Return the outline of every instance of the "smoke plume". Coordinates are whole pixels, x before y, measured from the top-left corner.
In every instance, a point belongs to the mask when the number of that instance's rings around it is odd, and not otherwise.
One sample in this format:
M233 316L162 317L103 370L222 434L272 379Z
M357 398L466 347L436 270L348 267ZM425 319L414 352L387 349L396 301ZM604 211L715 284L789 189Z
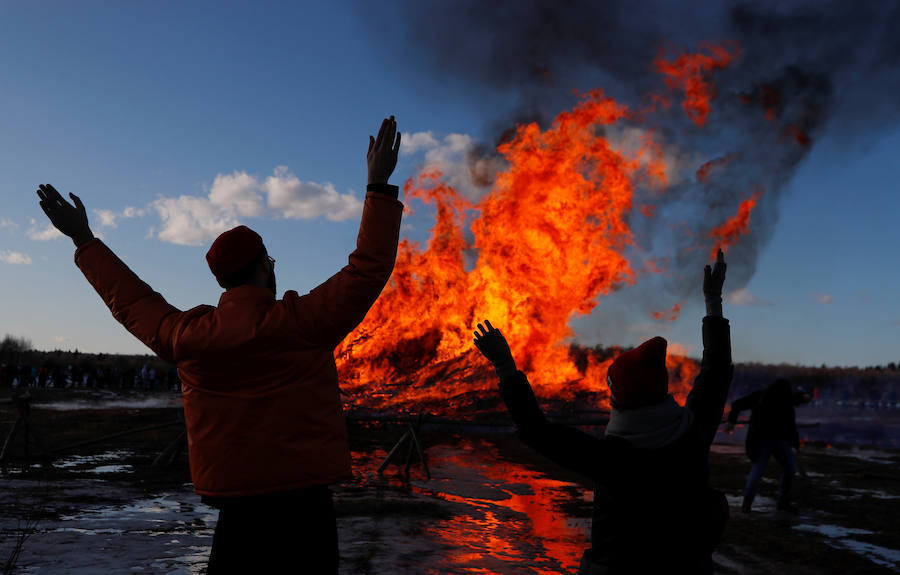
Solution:
M744 214L751 221L729 255L729 289L740 290L754 274L759 253L770 240L778 218L779 201L798 166L825 135L847 146L864 146L900 119L900 5L894 3L798 2L757 2L751 3L561 0L457 0L441 2L399 1L398 14L408 38L402 60L414 70L437 71L444 83L464 86L468 91L502 96L510 103L503 112L485 117L484 143L468 155L474 179L484 186L492 173L481 169L522 121L546 126L559 111L572 107L576 93L598 88L633 110L635 124L605 128L611 144L624 147L646 132L659 142L670 173L664 192L651 186L637 192L636 204L647 206L636 211L631 224L639 248L632 258L642 258L665 269L663 284L649 282L648 308L666 309L696 292L698 271L709 259L711 237ZM714 99L706 113L688 110L692 82L707 82ZM710 60L693 78L678 78L676 69L683 54L698 54ZM372 6L360 6L377 29L379 15Z

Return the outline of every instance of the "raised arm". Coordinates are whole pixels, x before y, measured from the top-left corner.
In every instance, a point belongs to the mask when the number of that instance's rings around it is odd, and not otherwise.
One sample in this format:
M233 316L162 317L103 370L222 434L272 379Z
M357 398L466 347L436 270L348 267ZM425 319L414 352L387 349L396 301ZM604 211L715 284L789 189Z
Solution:
M750 394L737 399L732 402L730 411L727 419L728 431L737 423L740 413L744 411L750 410L758 403L761 393L760 389Z
M571 427L548 422L538 404L532 389L524 373L518 370L505 337L486 320L483 324L478 324L474 342L476 347L493 365L498 376L500 393L516 427L518 436L527 445L549 459L562 466L594 480L599 480L604 470L604 453L609 447L609 440L598 438Z
M401 136L397 131L396 122L392 116L383 121L376 139L370 136L367 155L368 175L367 192L355 250L350 254L348 264L337 273L302 298L292 291L286 293L283 300L293 308L300 330L312 340L333 348L361 322L389 279L395 263L403 205L397 200L399 191L397 187L389 184L388 180L396 165Z
M700 373L695 380L694 385L686 401L686 406L692 410L697 421L706 445L711 444L720 423L733 375L729 323L722 315L722 290L727 268L723 253L720 249L714 266L705 265L703 289L706 303L707 314L703 321L703 343L704 347Z
M112 312L113 316L131 333L163 359L174 363L173 338L176 324L182 319L183 314L137 276L102 242L96 239L90 229L84 205L78 196L70 193L74 206L68 203L51 184L39 186L38 194L41 208L56 228L71 239L76 246L75 262Z

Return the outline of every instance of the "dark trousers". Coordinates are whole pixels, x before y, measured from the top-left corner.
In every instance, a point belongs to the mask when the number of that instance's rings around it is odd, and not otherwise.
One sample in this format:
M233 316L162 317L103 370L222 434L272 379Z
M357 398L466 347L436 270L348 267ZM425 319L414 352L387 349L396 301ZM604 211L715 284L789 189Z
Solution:
M788 442L783 440L773 440L765 439L760 441L760 454L752 467L746 483L744 495L745 505L750 505L755 497L759 483L766 469L770 456L773 456L780 465L782 470L780 481L778 504L789 504L793 476L796 470L792 448Z
M290 492L248 497L205 499L210 504L219 508L219 516L214 535L208 566L207 575L217 575L258 573L275 574L338 574L339 557L336 521L331 490L326 487L315 487Z

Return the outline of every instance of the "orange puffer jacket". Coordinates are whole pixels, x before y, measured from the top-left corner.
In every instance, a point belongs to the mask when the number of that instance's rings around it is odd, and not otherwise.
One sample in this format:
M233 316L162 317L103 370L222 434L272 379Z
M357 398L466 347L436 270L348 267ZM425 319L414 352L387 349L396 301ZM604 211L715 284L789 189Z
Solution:
M75 262L121 324L163 359L176 364L182 381L192 477L196 493L217 497L255 495L334 483L350 476L350 455L333 352L338 343L360 323L390 277L395 261L403 204L379 192L367 192L356 248L347 266L305 296L289 290L280 301L265 287L243 286L223 292L217 307L202 305L182 313L144 283L102 242L94 239L76 250Z

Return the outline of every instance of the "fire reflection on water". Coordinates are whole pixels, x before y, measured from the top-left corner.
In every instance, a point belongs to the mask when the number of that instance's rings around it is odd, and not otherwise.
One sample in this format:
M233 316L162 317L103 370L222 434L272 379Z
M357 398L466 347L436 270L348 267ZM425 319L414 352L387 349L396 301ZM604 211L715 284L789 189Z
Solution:
M481 438L463 438L457 443L428 448L428 462L433 477L431 481L412 480L409 485L412 493L446 505L451 513L449 519L432 521L422 528L421 536L431 539L438 552L422 568L424 572L499 573L529 573L550 574L576 571L582 551L589 546L591 491L574 483L552 479L542 472L505 458L495 444ZM364 466L373 470L379 462L373 461ZM579 507L576 518L572 516L573 506Z

